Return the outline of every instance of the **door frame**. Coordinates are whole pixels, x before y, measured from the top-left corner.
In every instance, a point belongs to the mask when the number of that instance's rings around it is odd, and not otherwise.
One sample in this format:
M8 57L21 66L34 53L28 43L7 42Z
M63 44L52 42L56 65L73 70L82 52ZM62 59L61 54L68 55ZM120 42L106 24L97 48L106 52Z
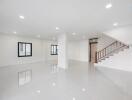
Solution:
M94 44L98 44L98 38L93 38L89 39L89 49L90 47L89 52L89 62L91 62L91 53L92 49L91 51L91 45ZM96 55L96 54L95 53L95 55Z

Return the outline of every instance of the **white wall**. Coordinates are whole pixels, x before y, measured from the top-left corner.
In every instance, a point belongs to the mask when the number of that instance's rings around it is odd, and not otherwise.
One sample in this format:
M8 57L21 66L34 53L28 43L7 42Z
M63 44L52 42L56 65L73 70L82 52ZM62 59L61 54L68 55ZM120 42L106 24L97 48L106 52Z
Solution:
M10 35L0 34L0 47L1 45L0 52L0 67L4 66L20 64L30 63L42 61L56 61L57 63L58 57L57 55L52 56L51 54L50 56L51 44L59 44L55 41L42 40L35 38L23 37L15 35ZM84 40L80 41L73 41L68 43L68 57L70 60L74 60L88 62L89 53L89 49L88 40ZM33 56L31 57L18 57L18 50L17 44L19 42L28 42L32 43L33 47Z
M79 60L80 55L80 51L79 42L77 41L70 41L68 44L68 58L71 60Z
M80 61L88 62L89 60L89 45L88 40L84 40L80 42Z
M68 42L68 59L71 60L83 61L86 62L90 60L88 60L89 58L89 47L88 40L84 40L80 41L72 41ZM47 46L44 48L48 48L46 49L45 50L45 59L48 61L56 61L57 63L58 59L58 56L56 55L50 55L51 45L52 44L58 45L57 44L59 43L56 41L46 41L46 39L43 43L44 46Z
M68 58L71 60L75 60L79 61L88 62L89 60L89 47L88 40L83 40L81 41L70 41L68 45Z
M88 40L84 40L80 41L72 41L68 42L68 59L71 60L83 61L86 62L90 60L88 60L89 58L89 47ZM50 55L51 44L53 44L57 45L59 43L56 41L44 41L44 45L45 45L47 49L46 48L46 53L45 57L46 55L46 60L51 61L57 61L58 60L58 56L56 55Z
M89 44L88 40L82 40L80 41L70 41L68 47L68 56L70 60L75 60L79 61L88 62L89 60ZM104 48L115 41L115 39L114 39L103 34L102 34L99 39L98 42L99 42L98 45L98 50L100 50Z
M111 38L111 37L104 34L103 33L100 37L99 36L97 49L98 51L103 49L112 43L116 41L115 39Z
M70 60L75 60L79 61L88 62L89 60L89 41L87 40L82 40L80 41L70 41L68 47L68 55ZM102 34L99 39L98 41L99 43L98 44L98 48L97 46L98 50L100 50L104 48L115 41L116 41L116 40L110 37L103 34Z
M45 49L43 46L43 41L41 40L29 38L24 37L20 37L13 35L6 35L0 34L0 66L17 65L15 64L29 63L36 62L40 61L45 60L44 53L43 53ZM18 49L17 45L18 45L17 43L19 42L28 42L32 43L33 47L33 52L32 50L33 56L31 57L17 57L18 55Z
M132 25L128 26L118 28L111 30L110 30L106 32L104 32L105 34L114 38L115 38L115 39L127 44L131 45L132 43Z

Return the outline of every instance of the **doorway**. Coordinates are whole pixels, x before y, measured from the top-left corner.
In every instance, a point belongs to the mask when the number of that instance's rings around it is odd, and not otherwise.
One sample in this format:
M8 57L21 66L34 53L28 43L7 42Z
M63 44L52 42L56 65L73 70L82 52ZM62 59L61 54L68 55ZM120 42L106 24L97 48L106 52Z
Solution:
M91 38L93 39L89 39L90 51L90 57L89 62L92 63L97 63L96 54L97 50L97 46L98 42L97 43L98 39L99 38Z

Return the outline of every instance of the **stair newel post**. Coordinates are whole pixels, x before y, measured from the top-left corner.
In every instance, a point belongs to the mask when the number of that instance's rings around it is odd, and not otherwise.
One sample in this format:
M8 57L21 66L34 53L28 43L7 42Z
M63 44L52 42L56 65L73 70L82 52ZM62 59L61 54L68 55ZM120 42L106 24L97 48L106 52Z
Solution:
M95 57L96 55L95 63L98 63L98 52L96 51Z

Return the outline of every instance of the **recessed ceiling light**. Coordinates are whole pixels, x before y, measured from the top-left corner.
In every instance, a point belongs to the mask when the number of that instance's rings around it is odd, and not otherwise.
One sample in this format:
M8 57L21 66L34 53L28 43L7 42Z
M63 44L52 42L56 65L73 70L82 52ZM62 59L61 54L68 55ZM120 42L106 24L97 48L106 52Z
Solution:
M39 93L42 91L38 90L35 92Z
M72 32L72 35L76 35L75 31L73 34Z
M118 23L116 22L112 25L114 26L118 26Z
M112 3L107 3L109 4L106 4L105 8L106 6L106 9L108 9L112 8Z
M87 90L84 88L82 88L82 92L85 92Z
M39 38L42 36L38 35L36 36Z
M17 34L17 32L15 31L12 33Z
M56 84L54 81L52 84L53 87L57 85Z
M56 30L59 30L61 28L57 27L56 26Z
M19 17L20 19L24 19L25 17L21 15Z
M72 100L76 100L75 96L74 98L73 96Z

